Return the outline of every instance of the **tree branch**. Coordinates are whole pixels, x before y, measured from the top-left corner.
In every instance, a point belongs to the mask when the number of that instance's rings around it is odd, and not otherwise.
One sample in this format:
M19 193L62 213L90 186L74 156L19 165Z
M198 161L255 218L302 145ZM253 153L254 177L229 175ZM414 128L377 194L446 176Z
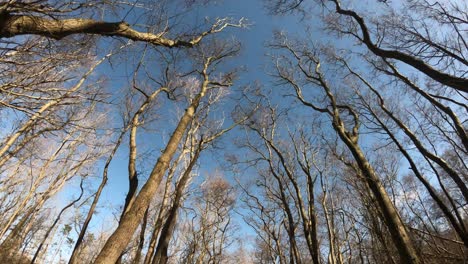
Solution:
M209 30L203 32L189 40L171 39L163 37L166 32L154 33L149 33L141 32L132 28L129 24L123 21L119 22L111 22L99 21L91 19L76 18L66 19L50 19L38 16L22 15L12 15L8 13L0 14L0 38L8 38L20 35L25 35L30 34L43 36L59 40L67 36L75 34L94 34L106 36L114 36L126 38L135 41L146 42L158 46L171 47L191 47L197 44L207 35L217 33L223 30L227 27L242 27L246 26L242 18L237 24L229 23L227 18L217 20Z

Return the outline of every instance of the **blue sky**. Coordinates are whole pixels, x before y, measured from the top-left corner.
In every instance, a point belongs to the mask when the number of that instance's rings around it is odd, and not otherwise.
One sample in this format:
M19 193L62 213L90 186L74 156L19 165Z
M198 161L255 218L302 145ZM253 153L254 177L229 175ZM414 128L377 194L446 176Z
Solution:
M284 16L270 16L264 7L262 1L239 0L241 1L225 1L212 5L195 7L184 19L184 23L200 24L208 17L211 21L216 18L229 17L235 19L246 18L250 26L244 29L230 28L218 36L225 39L234 38L242 43L242 50L239 57L229 61L229 66L245 67L246 71L242 71L235 83L238 87L251 84L257 81L267 90L271 90L272 97L271 101L279 103L284 102L285 98L280 96L279 87L272 86L272 81L267 72L271 62L268 49L265 45L272 40L274 31L283 31L293 37L304 37L308 25L308 39L330 45L341 46L352 45L350 41L336 42L336 38L329 37L320 31L320 18L314 17L309 13L305 21L301 21L301 16L295 14ZM100 231L103 227L109 231L113 229L115 223L111 224L120 213L117 209L122 206L128 189L127 154L127 142L124 141L110 167L108 184L105 188L98 205L98 213L93 216L89 231ZM137 139L140 153L150 150L154 151L144 163L151 167L158 157L159 150L171 131L176 121L170 118L176 116L173 114L158 121L170 124L164 128L150 134L140 130L140 135L145 134L144 136ZM113 63L111 68L108 64L101 66L99 74L107 76L111 92L127 89L128 71L132 71L134 65L121 65ZM219 161L223 161L224 153L218 154L213 151L205 151L199 162L200 166L198 170L201 177L198 182L205 176L217 171L221 171ZM236 148L229 142L239 135L237 130L222 138L227 151ZM97 172L96 179L91 187L94 191L100 182L103 166ZM123 18L108 14L105 19L113 21L118 21ZM250 231L242 222L240 216L238 222L245 233ZM140 188L147 176L147 172L141 174ZM249 174L244 174L242 180L248 180ZM226 109L225 115L229 116L231 109ZM232 179L233 175L225 175ZM128 20L134 19L129 15ZM109 41L104 38L103 43ZM75 192L66 192L67 195ZM64 205L68 201L62 201ZM333 41L331 44L326 41Z
M268 62L269 58L265 56L267 50L264 46L267 41L271 40L273 30L285 30L289 32L297 31L298 27L298 22L284 17L273 17L267 16L261 1L226 1L222 3L214 5L197 7L193 12L193 20L199 20L209 16L212 19L219 17L231 17L234 19L246 18L251 25L246 29L230 29L225 32L222 37L229 38L234 38L240 41L242 45L242 50L239 57L229 61L230 65L243 66L247 69L241 73L236 81L235 85L240 86L252 83L257 80L263 83L268 82L265 73L265 68ZM110 179L101 203L107 204L106 200L113 204L118 201L122 202L127 191L127 167L126 155L127 151L125 143L118 153L109 171ZM102 67L106 72L106 76L123 76L126 74L118 72L125 66L119 66L113 65L114 71L106 67ZM117 78L113 78L112 85L118 89L121 83ZM138 143L146 145L152 142L141 142L141 138ZM229 109L226 109L226 116L229 116Z
M304 31L303 24L297 19L289 17L269 16L263 6L262 1L254 1L243 0L239 1L227 1L207 6L198 6L184 19L184 23L190 23L186 20L193 20L193 24L200 24L206 17L212 20L216 18L229 17L235 19L246 18L250 26L244 29L229 29L218 36L227 39L233 38L241 42L242 50L239 57L229 61L229 65L244 66L246 70L241 73L235 83L238 87L259 81L269 89L277 89L268 87L270 81L266 74L266 68L270 61L265 44L272 39L274 30L281 30L293 34L299 34ZM93 216L89 231L100 231L103 227L109 231L114 227L112 223L115 217L121 213L115 210L122 206L128 189L127 157L128 149L125 141L117 153L110 167L108 184L105 188L98 205L98 213ZM127 71L132 71L132 66L113 63L112 66L102 65L98 74L103 74L108 78L107 82L110 87L110 91L114 90L126 89L127 77ZM167 139L168 135L171 131L171 125L166 128L151 135L146 135L137 139L140 153L150 149L156 150L156 154L152 155L150 159L145 161L150 167L156 160L161 144L161 138ZM204 177L219 169L218 161L223 160L223 154L217 157L213 151L205 151L200 160L200 176ZM100 182L102 174L102 164L89 187L94 191ZM64 193L66 197L75 196L73 190L78 188L68 188ZM231 140L238 133L234 131L229 135L224 136L223 140ZM107 20L121 20L112 15L106 15ZM176 121L166 118L160 122L168 122L173 125ZM224 144L229 149L233 149L232 145L228 142ZM60 199L62 205L67 203L68 199ZM231 109L226 109L226 116L229 116ZM140 179L140 186L144 183L144 179ZM148 177L143 173L142 178ZM132 16L127 18L132 21ZM229 178L233 175L225 175ZM144 133L141 129L140 135Z

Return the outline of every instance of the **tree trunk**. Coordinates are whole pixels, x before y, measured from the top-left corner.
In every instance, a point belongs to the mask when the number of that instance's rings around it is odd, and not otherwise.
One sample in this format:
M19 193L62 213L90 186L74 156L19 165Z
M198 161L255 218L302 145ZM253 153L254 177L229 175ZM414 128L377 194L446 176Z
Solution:
M107 182L108 178L108 169L110 164L122 141L126 130L121 132L121 133L111 153L106 161L104 168L101 182L96 192L92 203L86 217L85 221L84 221L77 239L74 246L71 256L68 263L73 264L77 262L78 254L79 256L79 251L88 227L93 215L101 194Z
M139 193L135 198L133 205L122 218L117 228L107 241L104 247L99 254L95 262L97 264L114 264L131 239L145 212L156 192L164 175L169 167L171 159L175 153L180 142L189 124L193 118L195 113L201 100L207 91L208 81L206 78L202 85L201 92L197 95L180 120L165 149L158 160L151 173L148 180Z
M178 210L181 205L184 192L190 179L190 175L200 155L201 151L201 143L198 147L195 152L195 153L180 180L176 188L176 192L173 204L168 213L168 216L162 228L160 236L155 255L152 263L157 264L166 264L168 259L168 246L177 222Z
M62 215L67 209L71 207L80 200L83 194L83 181L81 181L80 186L81 192L78 198L74 200L64 207L59 213L53 223L49 228L44 236L43 240L42 240L37 249L31 261L31 264L35 263L36 260L41 250L44 245L50 234L54 229L58 222L59 222Z

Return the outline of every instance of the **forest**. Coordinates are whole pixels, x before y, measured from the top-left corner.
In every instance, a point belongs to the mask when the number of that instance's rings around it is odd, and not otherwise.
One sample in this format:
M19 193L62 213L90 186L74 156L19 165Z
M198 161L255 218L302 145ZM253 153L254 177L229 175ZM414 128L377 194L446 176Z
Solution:
M459 0L62 0L0 0L0 263L141 264L185 263L190 264L261 264L448 263L468 263L468 2Z

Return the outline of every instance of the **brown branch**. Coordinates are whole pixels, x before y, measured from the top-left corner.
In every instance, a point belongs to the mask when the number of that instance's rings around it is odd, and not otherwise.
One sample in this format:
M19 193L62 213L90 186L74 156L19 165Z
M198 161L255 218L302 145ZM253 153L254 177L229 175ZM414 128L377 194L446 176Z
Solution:
M24 15L13 15L6 13L0 14L0 38L8 38L20 35L28 35L26 34L38 35L59 40L67 36L75 34L92 34L121 37L136 41L146 42L158 46L171 47L191 47L198 44L206 35L220 32L227 27L242 27L246 26L242 19L236 24L229 23L227 19L220 19L215 22L209 30L203 32L189 40L175 40L163 37L166 32L161 32L156 34L141 32L132 28L129 24L123 21L119 22L108 22L82 18L58 19L50 19L38 16Z
M415 68L440 83L466 93L468 90L468 79L451 75L437 70L422 60L418 58L396 50L390 50L382 49L372 42L368 28L363 18L353 11L342 9L338 0L331 0L335 3L336 11L339 14L351 17L358 23L362 33L362 39L360 39L367 47L374 54L381 57L395 59L403 62Z

